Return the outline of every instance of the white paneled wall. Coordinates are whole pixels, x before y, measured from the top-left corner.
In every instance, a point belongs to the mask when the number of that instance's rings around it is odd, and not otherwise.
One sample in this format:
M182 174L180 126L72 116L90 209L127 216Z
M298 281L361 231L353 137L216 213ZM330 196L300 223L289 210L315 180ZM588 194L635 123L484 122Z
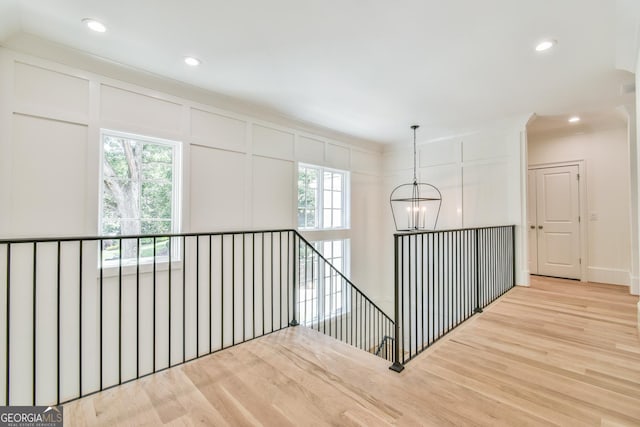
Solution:
M87 72L2 49L2 86L11 89L2 99L2 128L12 131L0 133L2 154L11 170L3 170L6 177L0 184L0 195L6 195L0 225L2 237L76 235L96 234L97 230L99 155L98 130L103 128L183 141L183 231L203 231L273 227L284 228L295 227L296 192L295 183L297 161L344 169L369 177L380 175L381 153L375 148L369 151L345 143L259 120ZM377 239L379 223L370 224L347 233L352 241ZM353 193L368 199L378 197L378 189L370 185L358 187L359 180L354 180ZM353 265L361 261L354 253ZM357 267L351 271L357 276L359 271Z
M0 234L4 237L76 235L97 234L99 157L98 129L103 128L183 141L183 206L182 219L184 231L208 231L295 227L297 202L295 182L297 161L353 171L352 192L358 200L379 200L380 184L371 185L380 177L382 158L376 147L370 150L266 122L62 65L3 49L0 51L2 87L11 88L0 100L0 129L12 131L0 133L0 153L4 160L0 196L4 197L0 223ZM352 257L352 277L375 295L381 286L377 269L380 250L362 257L354 250ZM380 248L380 214L376 213L367 217L365 225L358 223L340 236L351 239L353 246Z
M418 153L417 166L418 181L432 184L439 188L443 198L437 229L441 230L494 225L521 225L521 156L523 143L524 125L515 121L510 125L461 136L420 143L417 148ZM383 157L384 188L387 198L395 186L411 182L413 171L412 151L407 145L386 152ZM384 267L384 276L388 281L393 279L393 251L391 238L385 242ZM517 284L527 283L521 263L522 253L518 227L516 232L517 262ZM384 224L391 235L395 227L390 213L385 213ZM388 308L393 295L387 292L382 298Z

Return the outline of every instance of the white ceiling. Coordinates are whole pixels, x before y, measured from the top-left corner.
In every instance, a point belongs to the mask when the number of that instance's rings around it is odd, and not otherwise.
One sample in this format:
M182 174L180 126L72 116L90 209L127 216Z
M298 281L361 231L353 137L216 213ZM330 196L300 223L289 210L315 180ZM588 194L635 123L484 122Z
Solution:
M0 0L0 43L23 31L105 58L271 109L278 114L360 138L384 143L408 141L411 123L419 123L424 135L439 135L516 115L529 113L560 117L571 114L595 114L633 101L633 95L621 95L619 85L633 81L633 74L616 69L616 2L609 0L321 0L109 0ZM80 21L87 16L98 19L109 27L106 34L91 33ZM544 37L559 41L554 50L537 54L533 48ZM193 70L181 61L186 54L201 58L203 65Z

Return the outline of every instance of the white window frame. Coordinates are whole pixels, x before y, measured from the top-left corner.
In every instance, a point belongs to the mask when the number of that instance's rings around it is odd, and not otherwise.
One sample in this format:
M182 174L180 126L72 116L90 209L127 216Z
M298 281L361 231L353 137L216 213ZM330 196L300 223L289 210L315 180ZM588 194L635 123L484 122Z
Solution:
M129 139L149 143L168 146L172 148L173 153L172 174L172 185L171 228L170 234L177 234L181 232L182 222L182 142L173 140L101 128L99 142L99 167L98 234L103 237L112 237L117 240L118 235L110 236L102 234L104 207L103 203L104 195L104 136L110 136ZM181 261L181 246L180 239L174 237L171 241L171 259L172 263ZM122 265L127 266L139 264L154 264L154 257L138 257L129 259L122 259ZM99 264L104 270L119 266L119 260L111 260L105 261L98 259ZM155 262L167 264L169 257L156 257Z
M317 190L318 194L316 202L316 227L301 227L298 218L298 212L299 206L296 202L296 221L298 229L303 231L326 230L346 230L350 229L350 193L351 189L350 180L350 172L348 171L304 163L298 163L296 179L296 189L298 189L298 185L300 169L301 167L318 170L318 185ZM324 172L337 173L342 174L342 226L336 227L327 227L324 223Z

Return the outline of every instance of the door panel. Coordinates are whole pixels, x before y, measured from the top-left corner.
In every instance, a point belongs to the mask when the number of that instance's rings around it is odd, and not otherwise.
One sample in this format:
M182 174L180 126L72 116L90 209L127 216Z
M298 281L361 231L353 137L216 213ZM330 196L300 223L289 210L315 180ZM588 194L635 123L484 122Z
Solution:
M537 268L538 274L569 278L580 278L579 225L579 203L578 166L564 166L536 170L536 202L538 258Z
M536 170L528 170L527 181L527 216L528 250L528 266L530 274L538 274L538 265L537 254L538 248L537 236L536 205Z

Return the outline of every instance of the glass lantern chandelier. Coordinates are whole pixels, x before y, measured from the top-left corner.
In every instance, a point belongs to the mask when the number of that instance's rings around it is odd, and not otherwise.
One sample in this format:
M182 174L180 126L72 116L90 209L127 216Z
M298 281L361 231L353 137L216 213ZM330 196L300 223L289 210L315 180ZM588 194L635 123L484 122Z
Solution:
M442 202L442 197L439 189L430 184L417 182L416 167L416 131L419 125L414 125L410 127L413 129L413 183L399 185L392 192L390 198L390 202L395 225L397 231L402 232L429 231L435 230Z

